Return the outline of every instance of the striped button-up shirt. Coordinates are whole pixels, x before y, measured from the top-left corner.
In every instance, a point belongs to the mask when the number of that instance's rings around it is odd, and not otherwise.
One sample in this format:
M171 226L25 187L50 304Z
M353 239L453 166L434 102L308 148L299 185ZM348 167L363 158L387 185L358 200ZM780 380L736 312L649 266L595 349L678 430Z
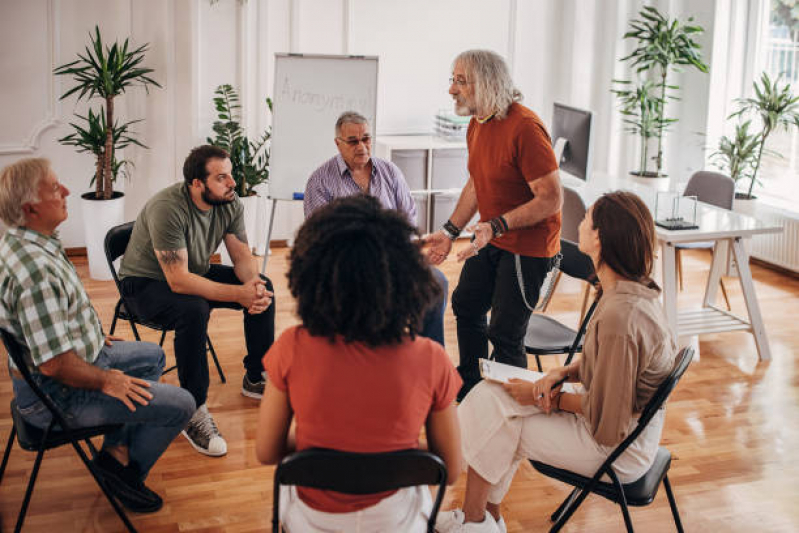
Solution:
M71 350L90 364L94 362L99 354L104 340L100 321L72 263L68 260L60 242L55 236L48 236L23 227L9 229L0 240L0 327L12 334L16 339L29 349L26 358L30 371L36 371L37 367L59 355Z
M309 178L304 195L304 210L306 218L318 208L337 198L365 193L354 180L350 171L340 154L321 165ZM369 188L366 193L376 198L384 208L397 210L404 213L411 225L416 226L417 209L401 171L394 163L372 156L371 161L372 167Z

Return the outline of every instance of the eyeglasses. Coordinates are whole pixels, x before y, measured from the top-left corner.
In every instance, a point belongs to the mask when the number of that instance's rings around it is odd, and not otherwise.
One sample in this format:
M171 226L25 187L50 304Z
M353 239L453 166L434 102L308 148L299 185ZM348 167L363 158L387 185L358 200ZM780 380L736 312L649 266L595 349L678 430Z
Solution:
M473 84L475 82L468 81L462 78L449 77L449 84L452 85L454 84L460 87L462 87L469 84Z
M355 147L362 143L367 146L371 144L372 140L371 136L365 135L359 139L357 138L352 138L346 139L339 137L336 138L343 142L352 147Z

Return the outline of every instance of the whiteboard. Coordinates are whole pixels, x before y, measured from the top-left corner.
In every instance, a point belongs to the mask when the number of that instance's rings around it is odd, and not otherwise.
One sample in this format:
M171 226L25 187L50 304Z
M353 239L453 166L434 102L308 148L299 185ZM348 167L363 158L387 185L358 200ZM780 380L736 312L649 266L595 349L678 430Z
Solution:
M270 166L269 196L274 199L291 200L295 193L303 193L309 176L324 162L338 153L334 141L336 120L344 111L355 111L365 116L369 122L374 138L377 101L378 58L373 56L340 56L297 54L276 54L275 69L275 81Z

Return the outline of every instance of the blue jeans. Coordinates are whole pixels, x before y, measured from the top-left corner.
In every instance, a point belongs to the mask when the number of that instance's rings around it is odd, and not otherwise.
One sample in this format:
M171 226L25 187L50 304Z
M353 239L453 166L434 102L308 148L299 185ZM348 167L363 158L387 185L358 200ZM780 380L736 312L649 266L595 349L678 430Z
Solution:
M440 270L434 267L430 267L435 279L442 289L442 296L440 300L436 301L424 315L421 336L437 342L443 346L445 345L444 336L444 314L446 309L448 290L448 283L446 278Z
M136 410L132 412L119 400L96 390L72 388L39 373L32 374L42 389L66 415L67 422L76 427L92 426L119 423L125 424L120 430L105 436L103 447L124 446L128 448L130 461L136 463L144 477L173 440L184 428L196 409L192 395L180 388L158 382L164 367L165 360L163 350L156 344L145 342L131 342L115 341L112 345L103 347L94 365L105 370L117 369L130 376L141 378L150 382L149 392L154 396L146 406L134 403ZM44 429L51 423L52 415L23 380L13 379L14 393L19 410L28 423Z

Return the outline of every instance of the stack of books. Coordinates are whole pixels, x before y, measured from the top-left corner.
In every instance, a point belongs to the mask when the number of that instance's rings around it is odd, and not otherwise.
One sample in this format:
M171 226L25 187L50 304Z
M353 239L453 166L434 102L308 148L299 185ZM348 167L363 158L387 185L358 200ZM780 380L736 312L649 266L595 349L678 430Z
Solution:
M435 116L435 121L434 130L436 135L441 138L454 141L465 141L467 128L471 117L467 117L459 116L447 111L439 111Z

